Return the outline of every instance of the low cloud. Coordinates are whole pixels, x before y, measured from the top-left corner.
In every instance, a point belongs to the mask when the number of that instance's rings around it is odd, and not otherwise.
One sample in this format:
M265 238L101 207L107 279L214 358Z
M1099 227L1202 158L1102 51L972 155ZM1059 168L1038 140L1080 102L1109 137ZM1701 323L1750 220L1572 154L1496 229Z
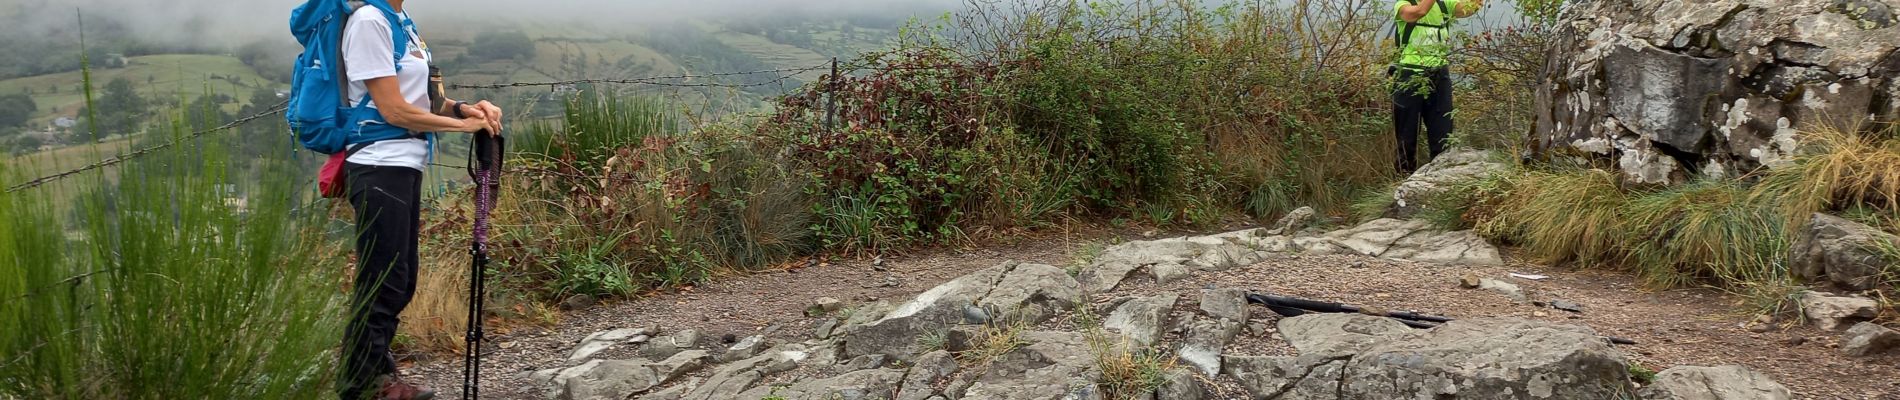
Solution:
M469 21L505 23L526 21L588 24L609 29L636 29L643 25L738 16L765 16L795 14L848 16L857 13L908 13L929 10L940 12L961 5L963 0L553 0L531 1L509 0L408 0L404 7L422 23L450 23ZM0 2L0 14L14 25L0 29L35 34L68 33L81 12L97 25L121 24L139 37L167 44L209 45L230 45L277 37L289 40L287 25L289 11L301 4L303 0L6 0Z

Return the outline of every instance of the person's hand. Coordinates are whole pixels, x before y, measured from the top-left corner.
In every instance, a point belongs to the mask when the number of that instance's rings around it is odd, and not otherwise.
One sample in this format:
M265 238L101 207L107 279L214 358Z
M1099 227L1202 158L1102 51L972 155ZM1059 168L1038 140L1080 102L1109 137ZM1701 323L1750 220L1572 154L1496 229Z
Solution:
M501 115L500 109L486 101L482 101L479 103L461 103L458 110L464 118L471 118L480 119L487 121L485 129L492 135L499 136L501 131L500 119Z
M463 118L481 118L486 119L485 110L470 103L457 103L458 111Z
M460 120L460 123L455 132L476 133L491 128L486 118L469 116Z
M502 126L503 110L499 107L486 100L483 100L474 105L489 122L492 126L491 133L495 135L501 135L502 131Z

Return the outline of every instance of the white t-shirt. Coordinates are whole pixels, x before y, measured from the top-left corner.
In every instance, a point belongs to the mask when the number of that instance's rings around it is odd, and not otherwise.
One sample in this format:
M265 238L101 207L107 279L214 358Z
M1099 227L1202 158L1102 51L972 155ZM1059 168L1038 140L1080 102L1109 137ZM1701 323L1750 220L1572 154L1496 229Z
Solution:
M395 76L404 99L413 105L424 110L431 109L428 96L428 72L431 54L424 42L412 26L408 26L410 41L407 55L402 59L400 72L396 69L392 30L389 21L380 10L366 6L352 14L345 27L341 50L350 83L347 95L352 106L359 103L368 95L365 80ZM348 158L347 162L363 165L406 167L423 170L430 150L428 141L423 139L395 139L372 143ZM403 12L401 19L407 21L409 17ZM372 100L368 106L375 109L376 105Z

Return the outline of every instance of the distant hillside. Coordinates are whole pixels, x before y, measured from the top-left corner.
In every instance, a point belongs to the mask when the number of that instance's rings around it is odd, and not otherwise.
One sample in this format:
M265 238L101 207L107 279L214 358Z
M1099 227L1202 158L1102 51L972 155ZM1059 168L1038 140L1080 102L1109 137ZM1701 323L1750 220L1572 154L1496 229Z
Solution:
M106 82L122 77L134 83L142 96L155 99L195 98L204 93L226 94L243 102L255 88L276 88L289 86L267 80L232 56L197 55L156 55L127 58L123 68L97 68L92 71L95 87L102 87ZM4 80L0 80L0 94L26 93L39 105L39 111L27 126L40 128L58 117L74 117L83 107L82 72L73 71ZM243 104L228 104L226 108L235 109Z

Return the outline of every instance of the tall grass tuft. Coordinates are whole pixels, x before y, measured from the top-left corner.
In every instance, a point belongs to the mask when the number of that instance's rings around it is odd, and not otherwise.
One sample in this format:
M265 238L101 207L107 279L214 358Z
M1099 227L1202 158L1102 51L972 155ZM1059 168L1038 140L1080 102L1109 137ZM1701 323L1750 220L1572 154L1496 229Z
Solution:
M1527 171L1505 179L1503 186L1508 187L1499 198L1491 199L1493 211L1489 219L1474 223L1480 234L1521 244L1528 253L1547 263L1575 262L1583 266L1612 266L1624 260L1622 246L1631 238L1621 212L1631 204L1630 196L1619 188L1615 174L1600 170L1581 170L1577 171Z
M1754 201L1778 203L1781 214L1789 218L1788 223L1798 225L1814 213L1832 210L1849 210L1862 207L1870 207L1891 212L1900 212L1900 140L1893 139L1892 128L1884 135L1857 128L1840 128L1825 127L1802 133L1803 143L1794 158L1786 165L1759 174L1760 181L1749 194Z
M641 146L646 139L655 134L679 130L679 123L657 98L613 95L590 91L567 98L562 118L551 122L538 121L528 123L525 134L512 136L511 150L525 155L565 156L567 162L595 166L613 156L618 149Z
M0 196L0 276L0 359L0 398L327 398L344 309L337 287L341 261L323 234L309 229L309 209L297 209L301 185L282 179L252 184L232 180L231 164L222 147L193 142L134 161L108 173L85 177L87 190L65 183ZM73 220L60 220L52 202L78 197ZM172 124L171 138L182 140L183 124Z
M1785 263L1791 240L1784 219L1774 208L1751 200L1747 186L1735 181L1702 181L1644 194L1634 199L1623 212L1631 237L1627 238L1630 262L1651 285L1662 287L1681 287L1711 281L1731 286L1751 282L1785 282L1790 278Z

